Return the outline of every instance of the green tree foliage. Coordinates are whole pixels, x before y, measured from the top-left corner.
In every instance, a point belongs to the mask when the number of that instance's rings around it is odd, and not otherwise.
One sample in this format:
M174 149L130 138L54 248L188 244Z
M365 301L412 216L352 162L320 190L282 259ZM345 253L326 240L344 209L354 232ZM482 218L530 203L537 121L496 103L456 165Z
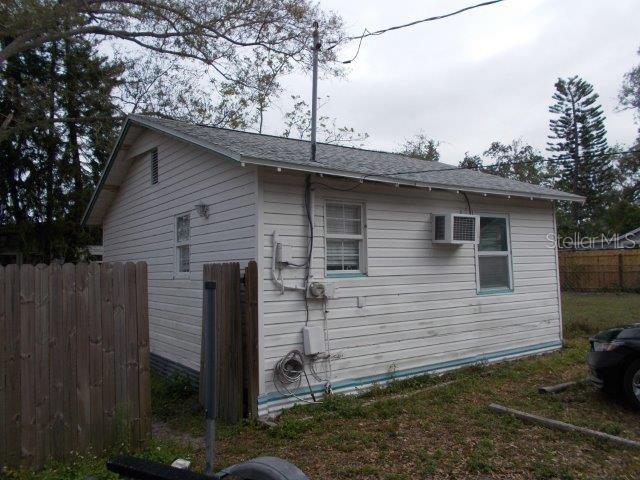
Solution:
M503 144L499 142L493 142L487 150L482 154L492 162L486 168L488 172L519 181L535 184L544 184L548 183L548 176L546 168L546 161L542 155L530 145L524 143L521 139L517 139L508 144Z
M317 121L317 139L321 142L341 145L362 146L363 142L368 138L368 133L364 132L358 132L352 127L343 126L339 127L336 119L323 115L319 115ZM292 95L293 106L291 110L285 113L285 128L283 132L283 137L309 140L311 132L311 113L310 108L306 101L297 95ZM325 97L325 101L319 106L319 109L328 102L329 97Z
M576 231L582 234L595 234L601 229L598 223L614 185L615 175L611 156L607 155L608 149L604 122L605 118L592 85L576 76L565 79L558 79L555 85L556 90L553 96L554 103L549 109L553 116L549 124L551 132L547 148L551 155L551 161L558 169L555 181L556 188L587 197L584 205L574 204L560 207L568 210L560 217L569 221L559 226L564 233Z
M636 122L638 126L638 136L636 140L635 145L631 148L632 152L621 157L618 161L618 179L621 186L623 198L637 203L640 202L640 63L625 74L621 90L619 94L619 101L621 108L633 110ZM640 55L640 49L637 54Z
M318 20L324 44L338 45L344 36L340 17L332 13L326 13L309 0L265 0L258 2L239 2L232 0L140 0L132 3L106 0L52 2L47 0L34 0L26 2L16 1L0 2L0 67L13 56L49 45L58 41L90 38L102 42L105 50L118 50L120 59L127 65L127 87L120 95L126 113L133 111L174 117L216 125L243 127L262 121L264 111L280 91L279 78L299 66L306 68L310 60L310 25ZM337 49L323 49L320 58L323 69L332 74L342 71L334 61ZM0 133L10 127L0 121Z
M459 167L473 170L484 171L483 160L481 156L477 155L473 155L468 152L465 152L465 155L462 161L459 162Z
M549 171L544 157L532 146L527 144L521 139L517 139L506 145L497 141L491 143L489 147L483 152L482 156L466 153L464 159L459 163L459 167L476 170L528 183L545 185L549 183Z
M308 68L310 57L310 25L317 19L325 46L339 44L343 36L341 19L308 0L264 0L259 2L168 0L143 0L132 2L97 0L88 2L35 0L27 1L0 1L0 232L19 232L22 249L36 259L74 258L79 247L92 239L80 230L79 221L113 142L116 130L126 113L142 113L234 128L254 128L261 131L264 112L281 92L279 78L297 67ZM337 74L341 72L334 61L337 49L323 49L320 59L324 73ZM344 129L335 129L342 137L349 133ZM109 52L108 59L97 52Z
M399 150L398 153L410 156L415 158L419 158L430 161L438 161L440 158L440 154L438 150L441 142L430 138L425 133L419 133L410 138L407 138Z
M603 218L604 224L608 227L609 233L618 234L624 234L640 227L640 205L625 199L621 199L612 203L606 211Z
M629 109L633 110L638 126L638 136L637 143L640 147L640 63L624 75L623 83L619 95L619 102L622 109ZM640 55L640 48L638 51L638 55Z
M79 228L79 222L92 188L105 161L114 139L117 122L112 121L118 112L111 94L120 81L121 65L111 62L97 53L95 44L87 40L59 40L33 50L12 56L0 73L0 107L12 120L14 127L0 140L0 157L2 165L2 176L0 180L0 202L3 206L2 228L20 236L23 251L33 254L34 259L46 261L59 257L74 259L79 246L90 240ZM60 123L54 120L64 118Z

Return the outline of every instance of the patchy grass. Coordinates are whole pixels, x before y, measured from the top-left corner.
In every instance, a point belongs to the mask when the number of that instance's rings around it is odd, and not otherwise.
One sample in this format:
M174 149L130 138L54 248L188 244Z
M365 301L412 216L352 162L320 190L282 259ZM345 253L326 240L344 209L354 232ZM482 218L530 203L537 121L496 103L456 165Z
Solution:
M604 328L638 320L640 294L564 294L565 347L561 352L493 365L480 365L437 376L426 376L393 382L386 388L375 388L364 397L334 396L321 404L293 408L280 417L275 428L266 429L255 423L219 427L216 449L220 467L261 455L276 455L294 462L312 479L338 478L377 479L451 478L534 479L640 479L640 455L636 452L580 435L555 431L527 424L509 416L498 415L488 410L487 405L493 402L633 439L640 440L640 416L622 404L584 385L555 395L539 395L537 387L584 378L587 374L585 356L588 349L588 336ZM200 437L203 432L202 414L195 405L194 391L188 391L180 378L168 383L154 379L153 403L154 419L163 422L169 429L155 438L163 442L143 454L166 461L181 455L194 460L196 469L202 469L204 453L200 444L185 445L184 434L189 438ZM76 479L90 472L102 479L104 458L78 460L78 473L70 473L76 466L53 467L39 474L23 474L8 478L43 480L53 478ZM178 438L181 444L170 444L166 438Z
M10 480L85 480L89 475L99 479L119 479L120 477L107 471L106 462L108 458L112 458L119 454L126 454L126 449L116 448L105 455L98 456L93 454L75 455L66 461L49 462L44 469L37 472L25 469L19 470L0 471L0 478ZM170 463L177 458L188 458L193 456L193 451L183 444L166 440L159 441L154 439L148 449L137 454L148 459L164 463Z

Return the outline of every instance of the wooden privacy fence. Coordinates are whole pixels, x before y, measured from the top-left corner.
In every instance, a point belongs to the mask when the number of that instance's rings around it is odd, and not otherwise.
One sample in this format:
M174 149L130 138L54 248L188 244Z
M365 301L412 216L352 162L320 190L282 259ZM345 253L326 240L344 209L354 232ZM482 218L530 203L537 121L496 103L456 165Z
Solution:
M561 286L564 291L640 291L640 248L631 250L601 250L579 251L559 251L559 259Z
M238 422L242 417L257 416L258 374L258 337L257 298L258 272L256 262L250 261L241 278L239 263L209 264L204 265L203 282L212 281L216 283L215 300L214 333L215 343L214 348L216 371L215 378L216 418L230 422ZM210 317L206 303L203 299L203 328L199 385L204 386L204 324ZM203 401L204 393L201 387L199 400Z
M42 466L48 458L61 459L69 457L72 452L101 451L117 442L127 442L134 449L144 445L150 436L150 407L147 272L146 263L76 264L29 265L0 267L0 466Z

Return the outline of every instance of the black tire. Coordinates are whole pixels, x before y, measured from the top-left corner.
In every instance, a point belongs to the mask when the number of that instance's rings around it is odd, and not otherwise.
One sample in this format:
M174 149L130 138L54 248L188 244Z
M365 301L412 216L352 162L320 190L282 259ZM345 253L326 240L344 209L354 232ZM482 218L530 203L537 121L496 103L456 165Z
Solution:
M625 373L623 380L623 388L626 398L635 409L640 409L640 359L630 364Z

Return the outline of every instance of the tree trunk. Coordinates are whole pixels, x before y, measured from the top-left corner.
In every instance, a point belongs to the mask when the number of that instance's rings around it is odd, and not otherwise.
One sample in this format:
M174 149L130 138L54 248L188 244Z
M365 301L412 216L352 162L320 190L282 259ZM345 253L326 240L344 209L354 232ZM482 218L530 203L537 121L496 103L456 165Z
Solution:
M73 187L73 205L71 213L72 222L80 224L82 212L82 205L84 186L84 181L79 148L79 139L78 124L75 122L67 122L68 136L68 143L67 148L70 156L74 186ZM65 91L65 108L67 112L67 117L72 118L80 118L80 114L77 99L78 92L77 79L78 72L76 62L73 55L71 41L65 39L65 68L66 72Z
M57 155L58 150L57 145L58 140L56 127L53 121L56 115L57 64L58 62L58 44L55 42L50 45L50 52L48 106L49 128L46 143L45 184L45 230L46 234L43 237L43 253L50 261L53 257L51 240L52 236L52 231L55 218L54 211L54 202L56 201L55 190Z
M580 152L579 133L576 115L576 99L575 99L570 84L568 91L571 98L572 118L572 124L574 132L574 151L573 156L574 164L572 184L572 193L580 195L582 193L578 191L580 172L581 168L580 161ZM582 233L582 227L579 222L580 212L578 202L571 202L571 214L573 222L580 236Z

